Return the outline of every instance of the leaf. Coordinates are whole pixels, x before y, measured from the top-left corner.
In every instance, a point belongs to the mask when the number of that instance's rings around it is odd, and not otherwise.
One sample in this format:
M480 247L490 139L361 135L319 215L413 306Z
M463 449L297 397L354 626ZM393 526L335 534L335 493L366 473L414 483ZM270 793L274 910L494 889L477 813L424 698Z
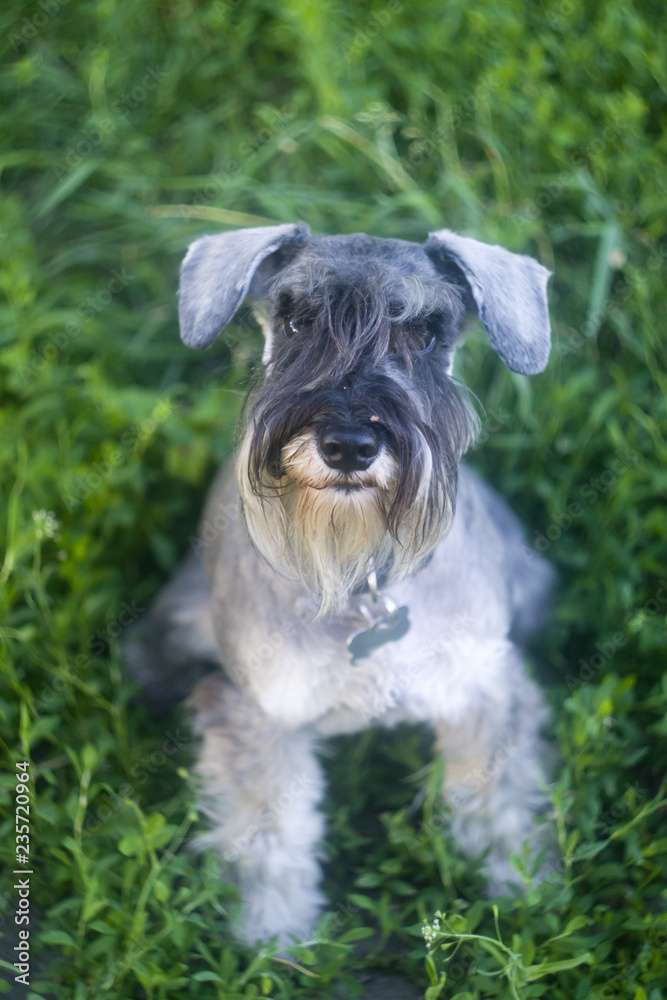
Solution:
M193 975L192 979L197 982L210 982L223 983L223 979L216 973L211 970L203 970Z
M122 838L118 843L118 850L124 855L130 857L142 855L143 849L143 842L140 834L136 833L132 833Z
M301 973L311 978L318 979L321 977L317 974L312 972L301 965L293 961L279 957L273 955L272 961L287 965L295 969Z
M534 981L546 975L557 972L571 969L585 963L590 965L595 964L595 958L589 951L584 954L568 959L550 962L545 962L537 966L531 966L526 969L526 977L529 982Z
M36 213L36 217L40 218L58 206L84 183L102 161L95 158L88 158L71 171L51 192L43 201Z
M76 943L71 934L61 929L52 929L50 930L46 930L40 934L40 939L48 944L55 944L73 947L76 947Z
M358 927L352 929L344 934L338 939L339 943L348 943L354 941L365 939L373 935L375 932L372 928L364 927Z
M81 759L85 770L92 772L95 768L99 759L96 748L90 744L86 744L83 748L81 754Z
M170 888L160 879L156 879L153 886L153 891L156 898L162 903L166 903L170 896Z
M566 925L563 935L567 935L570 934L577 930L590 925L592 922L592 918L582 914L580 914L570 919Z
M438 1000L446 984L447 977L446 972L442 972L440 978L431 986L427 988L424 995L426 1000Z
M604 227L599 242L589 299L586 326L587 333L592 339L596 338L604 317L604 306L608 297L612 274L612 268L610 262L613 251L620 245L620 231L615 221L608 221Z
M356 906L374 913L377 909L377 903L368 897L361 894L351 893L349 897L349 901Z
M596 856L607 846L608 841L598 841L586 844L583 844L573 853L572 858L573 861L587 860Z

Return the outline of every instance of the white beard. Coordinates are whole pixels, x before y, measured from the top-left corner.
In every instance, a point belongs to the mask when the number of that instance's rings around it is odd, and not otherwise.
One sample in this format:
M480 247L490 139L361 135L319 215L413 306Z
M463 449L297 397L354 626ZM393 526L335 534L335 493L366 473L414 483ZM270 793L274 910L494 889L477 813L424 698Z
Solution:
M453 514L448 503L444 503L444 515L426 535L421 529L431 473L430 451L424 441L424 454L430 460L422 478L422 486L409 514L399 526L397 539L388 532L386 516L394 495L398 465L384 446L368 469L345 477L328 467L319 453L314 434L309 431L295 437L281 451L282 478L271 481L267 495L258 496L252 489L248 473L249 435L244 439L237 464L237 475L248 529L255 547L276 570L301 581L320 604L318 616L344 613L348 607L352 591L365 582L371 569L391 565L389 581L400 579L409 574L448 532ZM358 488L342 489L343 483Z

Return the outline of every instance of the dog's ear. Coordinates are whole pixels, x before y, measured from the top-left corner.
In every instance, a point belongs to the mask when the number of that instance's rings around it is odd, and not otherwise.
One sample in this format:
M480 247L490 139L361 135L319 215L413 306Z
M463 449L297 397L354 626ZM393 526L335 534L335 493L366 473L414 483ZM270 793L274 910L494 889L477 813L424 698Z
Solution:
M240 230L201 238L191 245L182 263L179 290L179 314L181 338L188 346L203 349L210 346L224 327L230 322L248 293L260 294L271 276L265 267L258 270L263 262L282 248L302 245L311 231L305 223L300 223Z
M513 371L524 374L535 374L542 371L547 364L550 348L550 327L546 289L551 272L531 258L510 252L499 246L485 244L468 237L463 237L448 230L441 230L431 234L424 247L426 254L441 268L453 262L464 276L492 345L508 367Z

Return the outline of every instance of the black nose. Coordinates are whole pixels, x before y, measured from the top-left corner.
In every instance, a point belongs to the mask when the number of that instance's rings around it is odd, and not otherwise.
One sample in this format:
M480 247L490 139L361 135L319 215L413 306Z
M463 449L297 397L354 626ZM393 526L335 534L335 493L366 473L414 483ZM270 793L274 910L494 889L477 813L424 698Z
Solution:
M321 454L328 467L347 473L366 470L372 463L380 450L380 437L374 430L356 425L326 427L319 433L318 446Z

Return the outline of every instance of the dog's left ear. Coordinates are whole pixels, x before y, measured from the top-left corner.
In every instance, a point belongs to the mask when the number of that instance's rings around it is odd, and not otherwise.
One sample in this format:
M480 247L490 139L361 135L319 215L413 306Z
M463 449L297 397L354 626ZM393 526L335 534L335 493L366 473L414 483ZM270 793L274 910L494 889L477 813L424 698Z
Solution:
M260 286L270 279L270 275L262 273L268 269L259 267L286 246L301 246L311 232L305 223L299 223L239 230L199 239L191 245L182 263L179 291L179 314L181 338L188 346L203 349L210 346L224 327L230 322L249 291L261 293Z
M463 237L448 230L441 230L430 235L423 249L436 265L452 262L460 269L467 283L492 346L511 370L523 374L535 374L545 369L550 351L550 327L546 289L551 272L531 258L510 252L499 246L485 244L468 237Z

